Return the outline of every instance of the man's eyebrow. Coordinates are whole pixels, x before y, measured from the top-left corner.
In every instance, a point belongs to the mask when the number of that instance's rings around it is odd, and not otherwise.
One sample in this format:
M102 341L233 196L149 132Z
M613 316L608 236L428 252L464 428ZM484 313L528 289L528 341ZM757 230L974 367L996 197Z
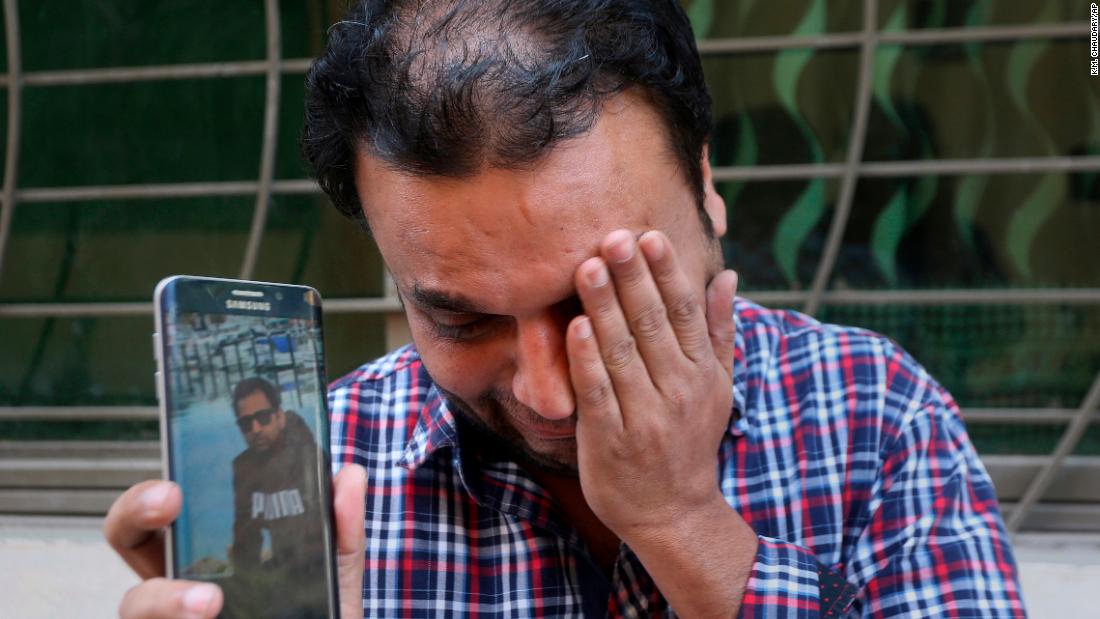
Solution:
M417 305L426 309L434 309L457 313L467 313L478 314L487 313L473 301L460 294L453 294L439 290L425 288L418 284L414 284L411 293L411 300Z

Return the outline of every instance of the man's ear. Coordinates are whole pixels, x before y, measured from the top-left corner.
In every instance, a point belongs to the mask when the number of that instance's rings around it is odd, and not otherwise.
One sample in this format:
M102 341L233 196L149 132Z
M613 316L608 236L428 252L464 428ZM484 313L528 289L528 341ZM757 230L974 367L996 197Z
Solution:
M709 160L709 144L703 146L701 161L702 178L704 194L704 209L712 224L716 237L721 237L727 232L727 219L726 206L724 200L717 192L713 182L713 175Z

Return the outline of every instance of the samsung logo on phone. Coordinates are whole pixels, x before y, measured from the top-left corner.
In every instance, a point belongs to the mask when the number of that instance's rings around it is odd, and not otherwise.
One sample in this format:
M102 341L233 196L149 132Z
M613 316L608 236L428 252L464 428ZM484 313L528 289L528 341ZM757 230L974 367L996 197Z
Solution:
M226 308L229 309L248 310L253 311L262 311L266 312L271 310L271 304L268 302L244 300L228 299L226 302Z

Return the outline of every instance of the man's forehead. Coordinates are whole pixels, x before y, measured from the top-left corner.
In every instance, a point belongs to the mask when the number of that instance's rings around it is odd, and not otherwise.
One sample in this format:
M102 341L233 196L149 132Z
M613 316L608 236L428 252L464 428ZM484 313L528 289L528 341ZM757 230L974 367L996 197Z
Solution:
M257 404L261 401L270 407L271 402L266 393L261 388L256 388L255 390L248 393L237 400L236 404L239 406L247 402Z
M617 197L629 195L650 185L682 185L684 181L677 159L670 151L664 123L641 94L629 91L603 103L597 121L586 133L558 143L538 160L515 168L485 167L470 175L453 177L419 173L387 160L366 144L360 145L354 162L357 192L367 218L380 227L391 221L405 222L434 205L445 206L448 213L464 207L481 210L486 194L507 196L516 213L533 220L539 215L531 207L551 203L570 207L546 214L558 222L575 215L581 218L590 217L583 207L614 208ZM465 204L460 189L476 185L481 191ZM479 222L480 229L491 230L500 213L491 213L492 217ZM621 206L634 206L633 201L625 201Z
M573 295L572 274L584 260L596 254L603 235L617 227L646 225L648 217L632 216L635 208L623 209L609 201L623 198L611 196L598 202L581 196L573 200L564 186L561 194L556 195L491 182L476 191L460 185L423 195L415 209L403 209L374 229L380 250L406 300L420 307L457 312L505 314L528 302L557 302Z
M356 161L356 180L361 202L381 252L406 300L423 307L475 309L484 314L536 303L559 302L574 295L573 276L577 266L597 252L604 235L622 227L638 233L655 228L670 232L685 219L697 228L694 199L667 147L667 140L659 121L647 105L635 105L632 98L623 98L608 106L589 133L559 144L532 168L514 170L489 168L468 177L456 178L420 175L399 170L364 151Z

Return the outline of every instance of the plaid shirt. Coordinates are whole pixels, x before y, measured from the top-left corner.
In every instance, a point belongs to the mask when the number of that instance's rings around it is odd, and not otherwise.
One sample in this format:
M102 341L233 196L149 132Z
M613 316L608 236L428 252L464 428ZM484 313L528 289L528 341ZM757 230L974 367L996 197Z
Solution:
M757 532L761 543L742 601L741 617L925 616L976 617L1024 615L1015 564L990 480L972 447L952 397L891 340L863 330L822 324L796 312L768 310L738 298L733 415L719 452L720 484L726 499ZM513 462L484 461L425 370L415 349L406 346L330 385L334 463L360 463L368 469L366 569L362 592L365 617L476 616L480 617L669 616L673 613L641 563L624 544L610 578L598 568L580 537L545 491Z

